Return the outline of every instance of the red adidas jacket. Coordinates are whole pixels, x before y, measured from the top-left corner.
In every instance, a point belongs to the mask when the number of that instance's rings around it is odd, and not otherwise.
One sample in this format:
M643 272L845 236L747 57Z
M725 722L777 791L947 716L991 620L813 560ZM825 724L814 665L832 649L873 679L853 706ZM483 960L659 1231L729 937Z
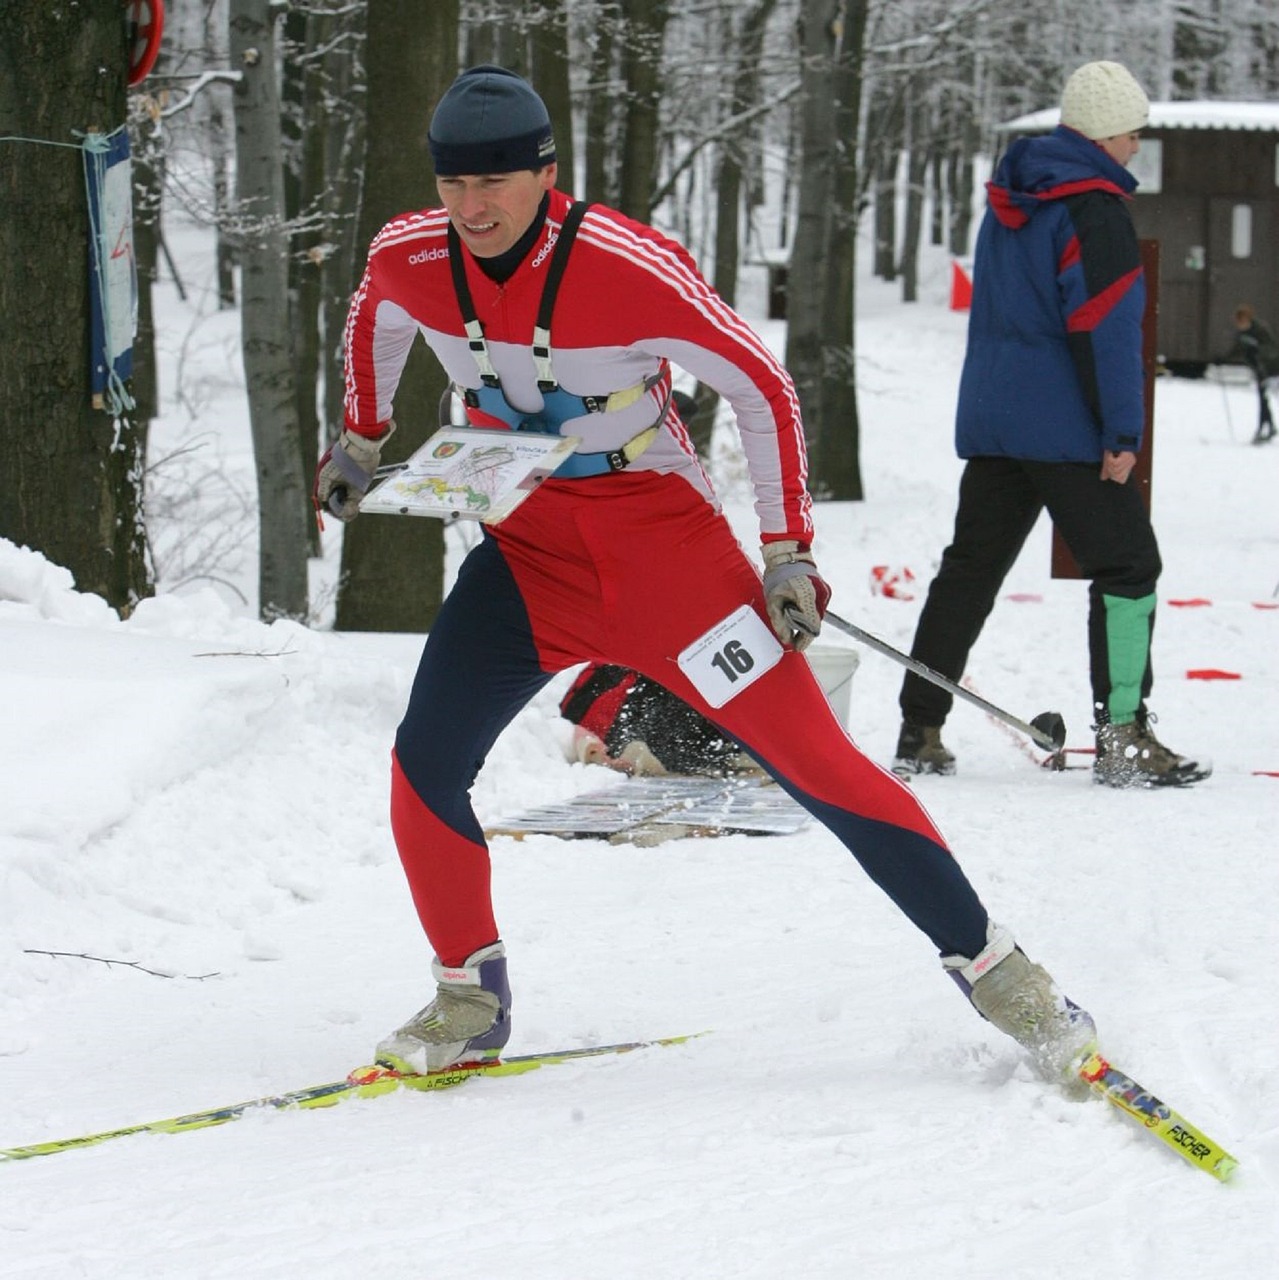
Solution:
M592 205L579 230L557 296L551 327L552 360L559 385L578 395L608 395L660 374L667 360L719 391L735 412L754 490L763 539L813 539L803 426L793 382L759 336L714 292L680 244L614 210ZM357 433L376 436L392 414L392 403L411 344L420 331L453 382L463 387L480 387L479 371L467 342L448 262L447 215L442 208L397 217L383 228L371 246L366 269L349 311L346 333L346 427ZM541 408L531 349L534 323L552 250L571 199L552 190L546 223L538 242L510 279L500 286L487 277L463 247L468 284L504 394L515 407L532 414ZM582 437L579 453L615 450L654 422L668 390L668 376L625 409L571 419L561 430ZM659 438L631 465L630 472L680 473L714 505L718 505L686 431L671 407Z

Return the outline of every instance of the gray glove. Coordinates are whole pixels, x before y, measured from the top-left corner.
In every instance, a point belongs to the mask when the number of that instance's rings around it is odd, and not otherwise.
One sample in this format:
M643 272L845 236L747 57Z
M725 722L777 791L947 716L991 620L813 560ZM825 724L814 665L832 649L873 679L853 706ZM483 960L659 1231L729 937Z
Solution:
M761 549L765 567L763 587L770 623L781 642L803 652L818 634L831 594L830 588L817 571L810 550L796 540L765 543Z
M367 491L379 464L382 447L394 432L396 424L391 419L382 434L375 438L362 436L345 429L318 461L313 492L313 502L318 513L326 510L346 523L359 514L359 501Z

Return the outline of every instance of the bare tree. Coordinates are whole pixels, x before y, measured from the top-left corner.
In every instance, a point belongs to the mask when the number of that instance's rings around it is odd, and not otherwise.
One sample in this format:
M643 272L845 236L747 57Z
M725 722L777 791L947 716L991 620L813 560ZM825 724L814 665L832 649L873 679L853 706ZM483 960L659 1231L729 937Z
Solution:
M918 260L922 228L927 171L930 158L930 141L932 134L923 85L917 82L912 87L907 114L909 125L906 182L906 197L901 254L902 298L906 303L918 301Z
M873 228L872 271L880 279L891 281L897 278L897 178L904 141L903 112L901 98L903 87L895 77L881 74L873 78L870 96L869 116L865 148L865 166L869 182Z
M123 614L151 592L141 503L145 424L135 416L127 383L114 405L94 407L89 370L104 354L90 349L90 220L86 201L85 144L97 145L125 126L128 49L119 0L83 0L74 10L0 1L0 231L0 314L6 318L5 341L0 344L0 446L3 450L5 484L0 509L0 536L37 550L71 571L78 589L99 594ZM131 238L123 235L114 245L99 245L103 256L131 253Z
M523 76L534 85L547 107L556 143L561 188L571 192L576 187L569 57L569 0L464 0L459 14L463 31L464 66L493 62Z
M363 56L365 29L365 11L342 5L337 11L312 16L318 27L312 46L322 51L322 72L318 83L308 83L308 128L317 134L323 151L322 168L325 175L321 199L324 236L316 251L321 256L320 291L321 368L324 382L322 438L334 440L341 426L343 409L342 334L351 291L368 246L356 244L366 136L366 101Z
M240 246L242 347L258 488L259 524L259 611L262 618L286 617L303 618L307 615L308 510L295 396L288 298L288 232L284 215L281 116L276 67L278 10L271 0L230 0L230 63L243 74L234 91L238 241Z
M425 139L430 111L457 73L458 0L435 0L428 6L417 0L369 0L367 11L367 146L357 240L365 248L385 223L401 212L435 203ZM443 531L439 521L368 515L344 527L336 626L341 630L421 632L429 628L443 599ZM411 353L396 394L397 431L385 458L389 463L421 445L437 424L438 405L448 380L424 343L417 343Z
M812 454L811 487L817 497L852 500L864 497L858 455L859 427L855 389L853 319L857 173L856 149L861 93L861 59L866 17L865 0L802 0L800 37L803 86L801 144L803 152L796 231L789 276L786 363L796 382Z
M746 152L755 136L753 113L760 95L760 79L765 30L778 0L754 0L744 11L737 4L726 7L721 17L725 43L736 57L727 109L728 119L720 134L713 180L714 189L715 229L712 284L730 306L736 306L738 274L742 258L741 227L743 217ZM701 453L708 455L719 396L713 389L699 384L695 394L697 412L689 429L692 440Z
M623 7L626 18L623 49L624 115L621 149L625 162L621 165L618 208L645 223L651 218L658 166L663 40L670 13L668 0L624 0Z
M289 329L293 345L294 390L302 476L313 476L318 459L320 431L316 392L321 379L320 305L324 231L320 210L325 185L322 116L317 109L322 59L311 43L319 24L319 15L293 8L285 14L282 45L281 124L284 145L283 162L284 215L291 234L288 268ZM318 525L308 521L310 554L320 554ZM314 110L316 127L310 127Z
M130 106L130 134L133 157L133 207L134 253L137 274L138 304L137 330L134 341L132 390L135 401L135 415L140 422L148 424L157 415L159 395L155 350L155 330L153 308L153 287L158 275L161 239L161 214L165 157L157 103L148 95L134 94Z
M232 167L232 146L221 94L213 94L208 100L208 138L213 181L213 198L215 214L216 256L216 273L220 306L231 309L236 303L234 276L236 255L228 230L232 221L231 211L232 199L229 174ZM206 47L214 60L223 47L212 23L215 6L211 3L206 11Z
M624 22L618 0L592 0L590 16L583 38L588 73L585 88L584 186L582 194L585 199L613 205L617 203L620 186L618 181L620 126L616 105L621 101L620 74L617 53Z
M525 21L526 5L520 0L461 0L459 16L462 34L462 65L467 66L489 63L498 65L524 75L528 68L528 53Z
M559 186L567 192L575 194L577 187L573 124L573 108L570 83L569 15L566 0L542 0L541 4L530 8L528 15L530 26L530 78L546 105L552 122L559 169Z

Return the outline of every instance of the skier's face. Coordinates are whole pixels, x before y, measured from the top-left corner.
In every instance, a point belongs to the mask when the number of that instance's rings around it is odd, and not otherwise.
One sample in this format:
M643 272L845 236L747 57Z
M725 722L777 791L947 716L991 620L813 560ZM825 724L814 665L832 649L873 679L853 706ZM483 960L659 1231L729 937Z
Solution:
M436 180L439 197L462 241L478 257L490 258L502 254L516 243L532 223L545 192L555 185L558 166L551 164L537 171L525 170L510 173L483 175L439 176Z
M1098 144L1113 159L1122 166L1127 167L1139 150L1140 132L1132 132L1098 140Z

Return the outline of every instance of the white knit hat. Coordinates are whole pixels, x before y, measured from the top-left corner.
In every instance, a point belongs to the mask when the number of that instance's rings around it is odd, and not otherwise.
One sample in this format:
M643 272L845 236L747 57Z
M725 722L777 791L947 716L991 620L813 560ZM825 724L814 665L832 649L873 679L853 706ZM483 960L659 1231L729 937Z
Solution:
M1136 80L1123 65L1109 61L1096 61L1081 66L1068 78L1062 95L1060 123L1077 131L1092 140L1105 139L1138 131L1146 126L1149 116L1149 101Z

